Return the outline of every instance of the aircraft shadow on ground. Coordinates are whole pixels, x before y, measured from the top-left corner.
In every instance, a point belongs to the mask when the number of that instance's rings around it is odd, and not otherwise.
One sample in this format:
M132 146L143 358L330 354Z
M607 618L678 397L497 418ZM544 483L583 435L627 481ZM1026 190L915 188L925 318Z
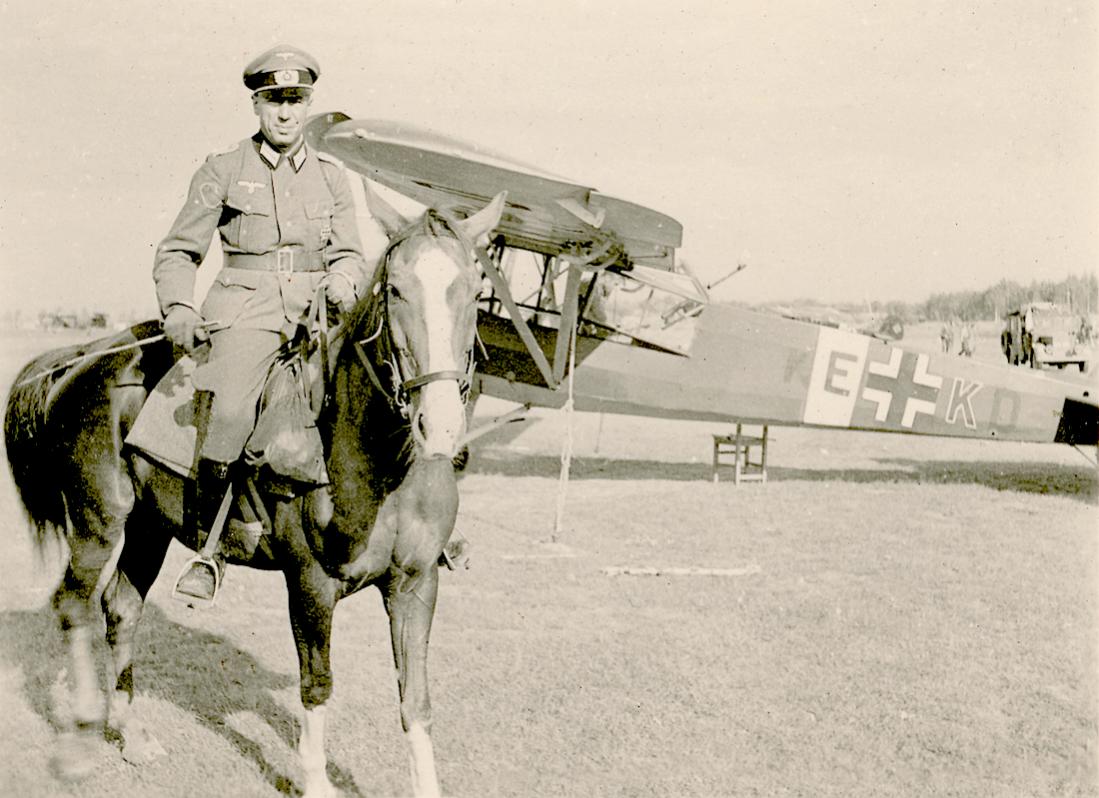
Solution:
M1099 503L1099 487L1094 468L1082 462L1080 467L1043 463L948 461L930 461L901 458L877 459L882 468L797 468L768 466L768 482L801 481L831 481L863 483L972 484L1007 491L1068 496L1089 503ZM685 463L648 460L616 460L604 458L580 457L571 460L570 479L711 481L712 469L710 462ZM554 455L530 454L492 450L474 453L466 470L467 474L477 474L557 478L561 468L560 458ZM732 466L721 466L720 478L724 482L732 482Z
M272 693L298 684L297 678L265 669L254 657L220 636L175 623L153 604L147 605L137 637L134 676L137 692L172 703L224 739L246 760L250 760L268 783L282 794L301 795L301 790L287 774L281 773L266 760L261 745L234 729L226 720L236 712L251 712L263 719L292 752L297 750L299 720L273 699ZM12 611L0 613L0 648L23 673L22 693L32 710L54 726L57 714L52 702L53 687L67 656L52 608L48 606L35 611ZM328 776L343 795L363 796L350 772L329 761ZM99 657L108 656L105 643L96 646ZM199 758L203 753L196 751L171 753Z

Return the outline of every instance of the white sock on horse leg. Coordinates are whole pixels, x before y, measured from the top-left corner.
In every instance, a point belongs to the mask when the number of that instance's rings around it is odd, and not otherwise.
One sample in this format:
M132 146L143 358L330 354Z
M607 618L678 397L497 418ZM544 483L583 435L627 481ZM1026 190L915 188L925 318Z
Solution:
M409 753L413 793L416 798L438 798L440 793L434 758L433 745L428 731L419 723L413 723L406 734L406 740L409 746Z
M305 777L305 788L303 792L307 796L329 794L330 788L326 772L327 763L324 749L325 735L326 707L322 705L304 711L301 736L299 742L299 752Z

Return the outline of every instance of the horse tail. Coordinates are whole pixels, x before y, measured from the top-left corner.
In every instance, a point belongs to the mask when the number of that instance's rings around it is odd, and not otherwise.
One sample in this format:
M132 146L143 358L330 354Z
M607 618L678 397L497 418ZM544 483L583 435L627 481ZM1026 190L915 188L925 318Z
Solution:
M54 389L65 377L72 366L66 365L84 349L81 345L75 345L48 352L34 359L21 370L8 395L4 419L4 438L8 462L19 499L34 529L36 545L40 551L51 540L64 539L66 527L66 512L64 498L56 476L56 459L50 456L55 449L48 437L47 418L55 393Z

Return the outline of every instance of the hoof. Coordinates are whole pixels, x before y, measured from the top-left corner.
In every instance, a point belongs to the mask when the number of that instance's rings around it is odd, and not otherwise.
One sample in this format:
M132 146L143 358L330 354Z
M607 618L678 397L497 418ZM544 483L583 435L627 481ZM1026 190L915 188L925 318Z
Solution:
M88 776L96 767L98 756L96 745L97 741L92 734L85 732L74 733L70 732L62 735L58 738L57 747L50 760L50 768L55 777L64 781L78 781Z
M124 738L124 744L122 750L122 758L127 762L133 765L144 765L166 755L166 751L156 738L145 728L145 727L141 727L127 729Z

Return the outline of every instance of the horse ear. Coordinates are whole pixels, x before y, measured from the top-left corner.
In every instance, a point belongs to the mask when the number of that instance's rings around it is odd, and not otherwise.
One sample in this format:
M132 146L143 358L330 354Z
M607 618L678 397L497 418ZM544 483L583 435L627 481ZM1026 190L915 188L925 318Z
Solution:
M409 225L409 221L387 201L376 193L371 187L367 179L363 177L362 181L367 208L372 216L381 226L387 235L391 239L400 231Z
M478 246L482 246L488 243L488 234L499 224L506 203L507 191L505 190L497 194L489 204L479 211L458 223L460 230Z

